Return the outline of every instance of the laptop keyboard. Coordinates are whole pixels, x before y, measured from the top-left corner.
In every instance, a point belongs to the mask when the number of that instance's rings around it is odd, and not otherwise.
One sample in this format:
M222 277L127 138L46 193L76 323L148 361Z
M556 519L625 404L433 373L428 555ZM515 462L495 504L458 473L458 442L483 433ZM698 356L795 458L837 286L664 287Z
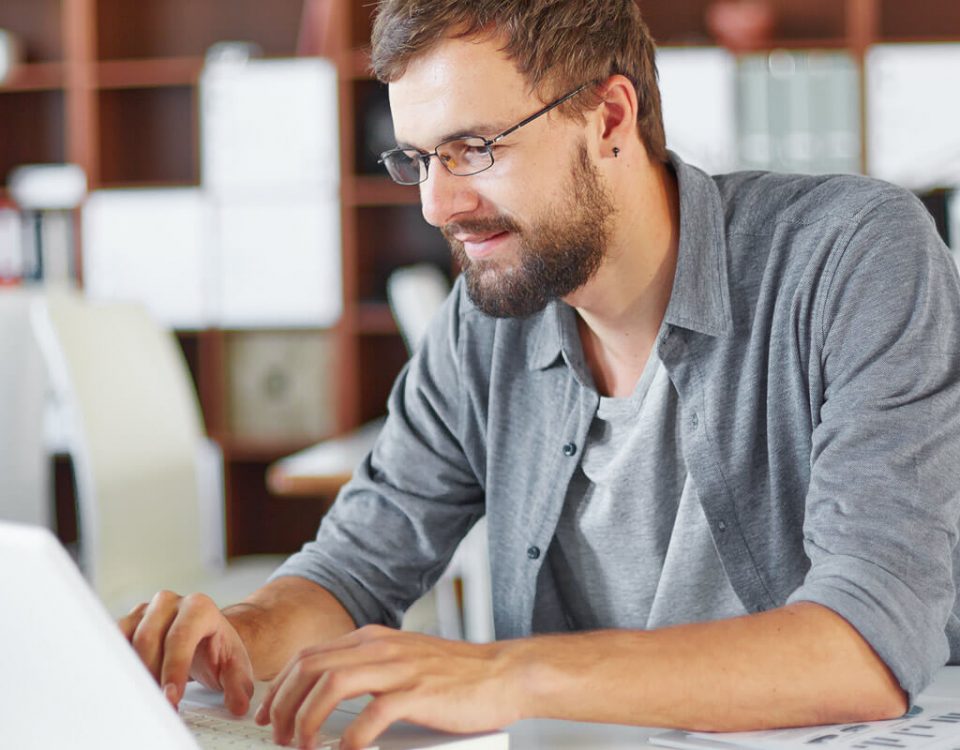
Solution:
M203 750L237 750L241 748L279 748L274 742L271 728L258 726L234 720L219 718L210 714L181 708L180 716L190 730ZM339 746L339 737L322 733L317 736L316 746L318 750L336 750Z

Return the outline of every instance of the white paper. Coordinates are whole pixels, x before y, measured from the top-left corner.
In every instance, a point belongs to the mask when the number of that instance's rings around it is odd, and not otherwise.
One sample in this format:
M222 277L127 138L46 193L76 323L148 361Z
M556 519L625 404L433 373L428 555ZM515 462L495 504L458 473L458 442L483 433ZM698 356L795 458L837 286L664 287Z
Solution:
M726 744L740 748L755 748L759 750L810 750L816 748L859 750L877 750L882 747L897 750L954 750L960 742L960 703L957 699L930 698L912 709L908 717L890 721L844 724L769 731L734 733L691 733L692 737Z
M93 192L83 209L83 242L84 288L90 299L140 302L155 318L171 327L186 329L205 327L209 320L207 289L213 243L211 206L204 193L197 188L155 190L112 190Z
M919 191L960 184L960 62L960 44L876 45L869 50L866 60L868 114L868 169L871 175Z
M725 50L718 48L684 49L678 48L659 48L657 57L664 121L668 146L686 161L710 173L722 173L736 169L737 151L735 92L736 59Z
M315 58L210 63L201 76L201 162L203 186L221 195L276 188L287 189L310 189L336 187L339 179L338 95L336 68L330 61Z
M218 261L217 324L225 328L289 327L328 327L337 323L342 311L340 209L339 199L333 194L308 193L285 198L269 197L253 200L222 200L217 205Z

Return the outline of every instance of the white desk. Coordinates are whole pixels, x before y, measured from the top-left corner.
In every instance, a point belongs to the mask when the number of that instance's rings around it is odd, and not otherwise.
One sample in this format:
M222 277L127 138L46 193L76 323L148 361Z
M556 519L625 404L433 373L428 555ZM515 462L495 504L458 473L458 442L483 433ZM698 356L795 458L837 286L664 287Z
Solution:
M384 419L378 419L364 425L355 431L343 437L327 440L277 461L269 467L267 478L267 484L271 491L278 495L286 497L313 497L317 495L335 495L351 477L354 471L370 451L384 423Z
M633 750L637 748L655 747L646 742L649 737L665 730L614 725L542 720L526 720L507 728L511 738L511 750L587 750ZM940 671L929 688L920 696L919 703L925 696L950 697L960 699L960 666L947 667Z

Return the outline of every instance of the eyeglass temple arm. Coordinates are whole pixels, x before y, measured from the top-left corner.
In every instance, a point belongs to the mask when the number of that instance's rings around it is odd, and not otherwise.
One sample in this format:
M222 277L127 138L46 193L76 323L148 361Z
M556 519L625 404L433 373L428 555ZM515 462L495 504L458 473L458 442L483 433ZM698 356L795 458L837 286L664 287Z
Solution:
M592 83L586 83L537 112L496 136L487 142L488 146L497 143L521 128L563 104L589 87Z

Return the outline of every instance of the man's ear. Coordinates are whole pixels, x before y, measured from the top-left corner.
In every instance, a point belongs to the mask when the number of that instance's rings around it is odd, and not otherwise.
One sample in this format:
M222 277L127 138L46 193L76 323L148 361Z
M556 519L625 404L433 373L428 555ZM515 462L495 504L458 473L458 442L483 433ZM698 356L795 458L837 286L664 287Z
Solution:
M638 100L636 90L632 82L624 75L614 75L604 82L601 93L603 100L599 108L600 118L599 126L601 130L599 143L602 157L616 157L626 149L626 144L638 139L637 123L638 119Z

